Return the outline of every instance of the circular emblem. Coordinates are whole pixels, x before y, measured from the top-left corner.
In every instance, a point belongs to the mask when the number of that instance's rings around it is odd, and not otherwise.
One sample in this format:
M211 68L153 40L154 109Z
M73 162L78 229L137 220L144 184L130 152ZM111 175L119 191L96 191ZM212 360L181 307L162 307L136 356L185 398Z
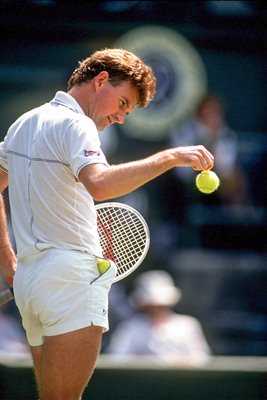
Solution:
M144 26L131 30L122 36L116 41L115 46L131 51L138 56L153 69L157 80L157 85L156 94L153 100L146 109L135 109L130 115L123 126L127 134L134 137L152 141L157 140L161 140L169 135L170 129L176 125L185 118L193 111L196 104L206 91L207 83L206 71L203 63L198 53L188 40L174 30L159 26Z

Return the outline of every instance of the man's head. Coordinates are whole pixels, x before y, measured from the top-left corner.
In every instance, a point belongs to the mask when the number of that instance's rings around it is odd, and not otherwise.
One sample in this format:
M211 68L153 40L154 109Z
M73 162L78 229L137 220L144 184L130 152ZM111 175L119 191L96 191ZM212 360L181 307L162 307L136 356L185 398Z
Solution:
M103 49L105 50L97 51L89 57L79 63L79 65L72 74L68 82L68 90L72 89L74 85L80 85L91 80L105 70L108 74L108 79L110 84L114 86L118 85L126 81L130 82L133 87L137 90L138 94L137 106L141 108L146 107L154 97L156 86L156 80L152 70L149 66L145 64L142 60L132 53L126 50L120 49Z

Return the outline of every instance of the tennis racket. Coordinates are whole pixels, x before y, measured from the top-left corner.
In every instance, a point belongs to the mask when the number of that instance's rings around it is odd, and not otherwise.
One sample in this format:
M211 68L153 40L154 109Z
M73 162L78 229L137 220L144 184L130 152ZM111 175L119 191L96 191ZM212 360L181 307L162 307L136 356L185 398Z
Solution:
M1 292L0 293L0 305L2 305L8 302L13 299L13 292L12 288L8 289L7 289Z
M149 229L145 220L141 214L136 210L128 205L116 202L100 203L95 206L97 213L97 228L104 257L110 259L116 263L117 269L117 273L113 281L116 282L124 278L133 272L142 262L147 254L150 243L150 238ZM10 301L13 297L12 289L6 289L0 293L0 305Z

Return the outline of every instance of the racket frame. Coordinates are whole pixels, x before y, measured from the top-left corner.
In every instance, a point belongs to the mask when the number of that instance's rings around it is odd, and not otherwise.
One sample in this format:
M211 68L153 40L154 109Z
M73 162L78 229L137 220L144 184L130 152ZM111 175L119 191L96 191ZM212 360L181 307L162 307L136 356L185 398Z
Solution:
M150 243L150 234L148 226L144 218L139 211L132 207L126 204L118 202L105 202L107 203L102 203L95 206L99 219L99 212L100 212L106 209L110 211L117 208L120 212L124 212L131 216L136 218L136 221L138 221L139 225L142 229L144 240L143 248L139 251L139 255L136 259L133 265L132 265L127 268L125 265L121 266L119 261L116 262L116 256L114 260L112 260L117 264L118 271L115 277L113 283L123 279L129 275L140 266L146 256L149 249ZM98 224L98 231L100 238L100 243L103 243L103 238L101 238L101 231L99 228L99 222ZM140 230L136 233L140 234ZM109 239L106 236L107 242ZM102 250L105 252L105 249ZM111 237L110 241L112 241ZM111 233L112 236L112 230Z

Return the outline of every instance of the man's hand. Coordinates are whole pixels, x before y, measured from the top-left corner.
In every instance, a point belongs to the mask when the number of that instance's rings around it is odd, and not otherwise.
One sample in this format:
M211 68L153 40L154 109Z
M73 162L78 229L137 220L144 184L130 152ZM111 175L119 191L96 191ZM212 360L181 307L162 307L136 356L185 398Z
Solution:
M195 146L191 146L179 147L173 148L174 155L177 161L177 166L191 166L195 171L209 170L213 168L214 164L214 156L202 145Z

